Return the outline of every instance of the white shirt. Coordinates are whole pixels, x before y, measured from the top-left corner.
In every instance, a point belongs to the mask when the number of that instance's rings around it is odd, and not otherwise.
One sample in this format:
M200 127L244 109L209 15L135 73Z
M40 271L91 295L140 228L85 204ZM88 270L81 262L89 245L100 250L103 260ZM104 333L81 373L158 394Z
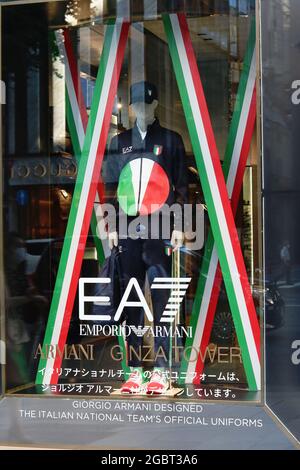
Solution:
M147 129L146 131L142 131L137 123L137 127L142 139L143 140L144 140L147 134Z

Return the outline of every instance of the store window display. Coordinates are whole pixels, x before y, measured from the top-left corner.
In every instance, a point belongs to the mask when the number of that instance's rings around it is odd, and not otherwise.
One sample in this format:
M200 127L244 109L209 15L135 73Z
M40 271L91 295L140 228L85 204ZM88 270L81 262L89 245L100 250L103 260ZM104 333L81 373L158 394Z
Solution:
M71 364L57 354L56 368L52 367L52 357L36 357L28 379L8 380L6 387L10 391L14 385L29 386L32 393L41 393L42 385L71 384L76 380L82 387L82 394L97 395L97 386L105 384L101 395L110 396L113 391L161 393L173 396L164 377L172 374L172 384L182 388L181 398L199 399L195 385L219 387L225 383L218 377L223 368L238 377L233 384L226 379L235 396L244 392L248 386L240 353L240 344L224 283L217 295L211 287L214 280L214 258L210 250L215 240L211 233L212 210L208 208L210 199L204 194L203 179L206 173L197 158L189 127L193 117L187 114L171 51L173 41L169 21L182 27L182 15L174 18L175 11L157 3L158 9L152 16L144 15L133 7L129 26L125 21L123 32L124 59L117 60L121 71L118 80L107 79L104 86L114 85L111 111L106 115L108 136L102 139L101 153L94 160L101 163L90 185L85 182L82 188L97 189L97 195L90 198L84 214L91 210L92 218L81 226L87 239L85 247L76 241L81 225L74 216L77 202L83 199L80 183L83 172L82 147L94 118L101 86L98 76L109 48L109 36L117 33L121 11L113 9L114 2L107 4L101 17L89 21L81 11L76 25L64 24L63 1L58 11L46 17L42 29L36 28L45 12L40 6L7 9L5 15L5 44L10 45L13 34L18 47L3 56L7 96L4 125L7 145L3 157L4 182L3 197L5 238L12 232L20 234L31 256L37 257L37 265L31 275L39 294L47 299L40 334L36 335L40 347L59 341L61 348L94 346L94 359L80 365L91 372L91 377L66 374ZM231 10L210 15L197 4L185 11L186 21L185 34L191 38L190 58L193 51L201 80L221 164L219 173L228 166L231 153L226 150L231 123L236 121L235 105L242 102L240 88L249 39L252 13L240 15ZM249 132L247 141L252 141L244 177L238 166L242 189L240 198L236 197L236 226L251 284L260 265L260 248L259 201L257 197L259 166L256 137ZM88 298L101 283L111 250L120 259L122 291L107 321L100 318L106 307ZM155 279L190 279L173 324L163 323L172 289L154 289ZM126 301L134 301L142 295L149 307L125 306L117 319L117 310L132 279L136 280ZM40 122L40 144L35 147L36 153L27 152L27 143L35 139L37 128L28 121L28 104ZM167 327L165 338L150 331L141 336L122 331L128 325L145 331L150 326ZM218 359L224 347L237 353L227 366ZM71 241L76 246L69 257L62 255ZM113 211L103 218L104 208L110 201ZM189 227L182 209L187 204L185 212L191 212ZM144 359L150 345L152 353L149 362ZM31 351L36 347L32 336L29 342ZM66 276L67 266L77 272ZM22 29L15 31L14 24L22 24ZM99 369L105 371L101 377L94 372ZM151 379L144 384L142 373ZM104 185L98 185L101 171ZM119 19L114 26L108 18ZM105 333L99 328L106 321ZM89 393L87 381L94 385ZM180 40L180 27L175 36ZM262 306L258 297L257 310ZM31 54L36 43L36 55ZM24 46L30 53L24 56ZM120 46L115 52L122 55ZM87 179L93 172L86 171ZM32 86L34 79L40 85ZM16 58L23 56L24 63Z

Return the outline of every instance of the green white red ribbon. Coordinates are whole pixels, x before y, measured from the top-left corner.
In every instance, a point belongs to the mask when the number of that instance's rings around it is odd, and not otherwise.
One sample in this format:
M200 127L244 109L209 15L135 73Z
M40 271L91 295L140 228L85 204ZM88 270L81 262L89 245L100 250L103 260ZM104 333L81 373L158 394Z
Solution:
M209 214L213 236L215 241L229 302L240 346L249 389L259 391L261 382L260 351L260 330L241 249L218 152L212 128L205 98L197 64L189 33L187 22L184 14L165 14L163 18L166 34L189 131L192 145Z
M56 42L60 56L63 60L65 67L66 99L66 114L68 126L75 155L78 161L81 154L84 142L85 134L88 123L88 116L85 102L82 90L81 82L76 59L73 50L69 31L68 29L55 31ZM102 263L104 259L109 255L109 249L106 241L102 236L102 242L97 231L98 223L98 219L102 217L101 205L100 203L104 196L104 188L103 183L99 181L97 189L94 208L91 221L91 228L93 235L98 256L98 260Z
M255 22L253 21L250 33L241 76L225 154L223 166L223 171L232 208L233 214L236 213L246 165L252 138L256 117L256 60L255 37ZM193 333L192 337L187 338L186 345L187 354L182 361L180 375L184 377L183 383L201 383L200 378L204 368L205 355L209 342L221 286L222 276L217 253L217 249L211 230L206 241L204 256L195 297L190 325ZM195 353L198 349L200 352L196 360Z
M83 145L88 121L88 116L84 99L76 58L73 49L68 28L55 32L57 46L61 56L64 60L65 68L65 78L67 94L66 95L66 112L68 125L74 150L76 155L81 155ZM101 237L101 242L97 230L99 224L100 218L104 218L101 204L104 200L104 186L102 181L99 181L97 188L95 203L91 221L91 227L98 255L98 260L101 265L105 258L110 256L110 250L107 242L107 238ZM130 372L126 362L126 346L123 336L118 336L118 341L123 353L122 367L125 373Z
M43 346L47 345L58 346L59 350L63 351L66 341L76 293L85 246L90 224L109 129L113 105L115 97L128 34L129 24L122 19L115 23L109 23L106 28L103 50L97 76L91 110L78 167L78 173L60 261L49 314L49 318L46 330ZM55 384L58 380L59 371L62 361L62 354L56 353L53 357L41 358L39 364L36 380L36 384Z

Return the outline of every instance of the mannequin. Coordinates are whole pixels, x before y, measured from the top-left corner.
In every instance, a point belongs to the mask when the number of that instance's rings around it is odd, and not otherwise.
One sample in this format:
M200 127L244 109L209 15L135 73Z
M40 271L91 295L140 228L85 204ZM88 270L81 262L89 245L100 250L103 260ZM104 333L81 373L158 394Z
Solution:
M158 105L158 100L154 99L152 103L148 103L140 102L132 103L132 110L136 118L136 123L141 133L146 135L148 127L154 122L155 118L155 111ZM176 250L183 246L184 238L184 232L173 229L171 237L171 244L174 250ZM118 231L112 231L114 232L109 232L108 236L109 248L111 249L118 246Z
M159 232L158 239L154 239L150 229L145 236L141 234L144 228L143 223L137 223L137 237L120 236L120 218L125 212L128 224L137 217L146 223L158 209L165 205L170 208L175 202L181 206L187 203L187 182L184 146L180 135L161 126L154 114L159 103L156 86L148 82L139 82L131 85L130 104L136 119L134 127L112 138L109 151L106 157L103 180L117 186L114 199L118 215L117 221L108 218L109 248L119 247L123 276L122 281L125 287L133 276L142 287L145 283L146 277L152 281L155 277L171 277L172 258L167 253L166 247L171 246L173 250L177 250L184 244L184 235L182 222L176 215L167 217L171 227L169 238L162 235L163 231ZM150 381L145 385L143 377L142 363L135 357L128 357L128 363L132 372L121 388L122 393L138 393L146 386L146 393L164 394L168 388L168 382L164 373L168 366L169 354L169 336L154 337L154 352L163 351L163 355L155 358L154 369ZM154 327L159 324L170 293L169 289L151 293L154 322ZM136 307L128 307L125 316L127 325L137 328L144 326L144 311ZM142 338L132 333L127 338L128 350L142 348ZM134 292L130 301L137 301Z

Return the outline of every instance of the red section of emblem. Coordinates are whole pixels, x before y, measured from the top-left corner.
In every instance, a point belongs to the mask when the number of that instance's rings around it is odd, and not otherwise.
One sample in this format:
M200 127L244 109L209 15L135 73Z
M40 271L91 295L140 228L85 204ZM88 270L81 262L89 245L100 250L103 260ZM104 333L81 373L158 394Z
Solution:
M166 201L168 197L170 189L169 181L167 176L164 170L158 163L154 163L147 185L145 193L138 212L142 215L150 214L161 208Z

